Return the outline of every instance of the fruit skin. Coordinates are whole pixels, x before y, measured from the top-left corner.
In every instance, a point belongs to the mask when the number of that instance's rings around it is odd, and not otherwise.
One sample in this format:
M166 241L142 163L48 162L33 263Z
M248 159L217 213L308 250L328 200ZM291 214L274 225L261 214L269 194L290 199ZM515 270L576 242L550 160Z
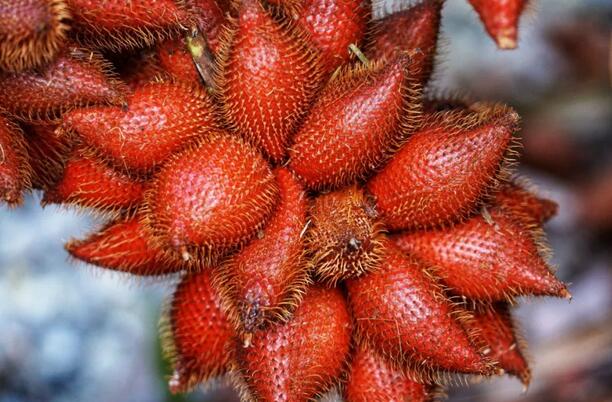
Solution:
M232 249L242 245L251 238L262 228L278 201L278 188L273 174L263 157L253 148L240 139L219 131L210 133L198 143L175 155L157 172L145 197L145 220L152 236L163 247L168 247L182 254L183 258L190 259L192 254L210 263Z
M413 51L412 58L414 69L417 73L417 81L425 85L430 78L433 68L440 27L441 12L444 0L424 0L407 9L395 12L376 22L373 28L364 50L365 55L371 60L376 60L380 59L391 60L401 51Z
M377 268L380 263L384 247L380 240L385 229L377 219L377 214L372 200L365 196L362 190L355 186L321 195L312 202L310 210L310 220L306 234L306 247L309 253L309 264L318 281L334 286L341 280L357 277Z
M169 82L156 82L143 85L127 96L126 107L110 106L99 106L72 110L64 115L61 127L67 133L72 133L76 135L101 158L111 163L117 168L136 174L148 173L172 155L184 148L190 143L199 139L216 126L214 118L214 107L210 98L203 90L189 84Z
M208 269L201 272L185 275L175 290L171 303L163 317L160 325L161 329L162 343L165 355L171 360L174 372L169 382L169 387L172 393L187 392L201 382L223 375L229 370L232 358L233 341L235 334L231 324L222 307L222 302L219 294L212 284L211 274Z
M45 190L54 185L62 176L66 160L67 160L73 146L72 142L68 139L55 136L56 124L47 124L25 125L24 123L23 127L26 140L28 157L29 163L32 169L32 187L35 189Z
M23 192L31 187L31 168L28 161L27 145L24 139L24 134L20 127L10 120L4 112L0 108L0 202L3 201L10 206L16 206L22 203L23 199Z
M434 400L440 392L438 386L420 383L411 379L405 371L392 365L366 345L359 345L352 356L348 382L343 388L343 392L346 402L393 401L429 402Z
M335 189L364 177L379 165L388 155L389 150L397 146L414 127L415 121L421 115L418 111L420 88L411 84L412 73L410 56L402 55L386 65L379 63L365 66L361 65L341 70L336 77L331 79L322 91L308 116L295 136L294 143L291 147L289 165L307 187L314 189Z
M73 258L110 270L140 276L159 276L174 273L190 268L188 264L173 258L164 250L158 247L148 239L148 235L139 215L126 218L120 218L112 221L100 230L81 240L72 240L65 244L65 248Z
M98 211L118 212L132 209L142 202L145 186L143 182L113 169L81 149L76 149L71 158L66 161L61 178L58 182L46 190L42 201L43 205L50 203L70 204L93 208Z
M304 0L300 3L299 10L295 12L299 16L297 20L299 25L309 33L309 38L321 52L324 72L329 75L338 67L350 61L353 56L349 49L349 45L353 44L359 47L363 41L371 15L371 0Z
M0 85L3 89L0 93L0 107L3 107L16 118L26 121L41 120L53 120L57 121L62 113L73 108L101 104L119 104L124 101L125 87L116 77L112 71L112 67L97 53L84 49L70 47L62 51L54 61L47 65L40 71L14 73L0 72Z
M261 235L254 239L238 253L223 263L214 278L218 288L222 290L223 296L228 303L228 311L231 319L236 327L247 333L266 326L271 322L286 321L300 302L309 280L304 248L303 232L307 222L307 197L302 187L287 168L278 168L274 171L279 190L280 198L266 226L260 231Z
M367 190L376 198L377 208L389 230L422 229L447 224L453 221L464 219L474 210L480 200L492 190L507 173L513 151L512 136L518 124L518 115L507 106L495 105L484 107L476 112L461 110L445 111L429 115L420 130L409 138L388 164L367 183Z
M0 6L0 70L19 72L40 67L45 64L51 62L65 41L69 27L66 21L71 17L64 0L13 0L4 2Z
M342 373L349 351L351 339L351 321L345 301L339 289L335 288L329 289L316 286L309 288L291 320L253 333L249 346L245 347L239 339L236 344L236 367L243 382L242 389L244 399L262 401L281 401L290 402L311 400L331 388Z
M444 229L405 233L394 236L394 242L405 252L433 266L436 274L454 291L466 297L482 300L504 300L523 295L544 295L562 297L570 297L566 286L557 280L541 256L530 229L525 228L501 211L491 211L489 216L478 215L464 222Z
M465 332L459 322L466 318L452 305L432 278L427 275L422 265L415 260L405 256L393 244L386 242L385 253L378 269L362 277L346 281L349 304L355 322L357 339L361 340L388 359L411 369L421 379L426 381L437 380L441 374L438 370L455 373L492 374L491 363L480 354L479 349L473 342L474 334Z
M191 53L189 52L183 39L179 38L165 41L159 44L156 49L156 53L161 67L178 80L190 83L199 83L199 74L195 66Z
M278 21L264 9L258 0L243 0L238 11L239 17L233 20L222 41L216 84L219 89L219 99L222 105L223 116L231 129L259 148L267 157L276 162L283 160L291 136L302 118L307 112L321 81L320 62L318 55L305 39L305 35L286 18Z
M536 229L556 215L558 210L558 204L551 200L538 197L533 191L529 189L530 185L523 180L519 180L514 182L503 185L495 195L492 204L496 208L505 211L514 218L518 220L529 228Z
M528 0L468 0L477 12L488 33L500 49L513 49L517 47L518 24L520 16Z

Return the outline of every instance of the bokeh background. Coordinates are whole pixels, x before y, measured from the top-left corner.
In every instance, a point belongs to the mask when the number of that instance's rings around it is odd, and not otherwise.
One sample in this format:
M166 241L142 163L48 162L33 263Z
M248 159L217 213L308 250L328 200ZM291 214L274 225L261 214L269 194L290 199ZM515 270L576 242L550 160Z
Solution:
M519 50L507 52L496 49L465 0L448 0L443 13L443 44L434 86L440 94L466 94L475 99L506 101L522 114L523 155L520 171L539 187L541 194L559 201L560 213L547 227L554 254L552 262L562 280L570 283L574 300L524 299L517 313L530 346L529 353L533 358L533 383L525 393L517 379L496 379L466 387L452 387L448 390L450 401L612 401L612 22L612 2L605 0L535 0L521 22ZM229 389L221 387L180 397L167 394L165 381L169 371L161 355L157 337L157 323L164 297L172 292L171 284L136 281L69 261L61 245L71 236L82 236L100 223L81 213L51 206L41 209L36 193L17 211L0 207L0 402L89 402L235 401L236 397Z

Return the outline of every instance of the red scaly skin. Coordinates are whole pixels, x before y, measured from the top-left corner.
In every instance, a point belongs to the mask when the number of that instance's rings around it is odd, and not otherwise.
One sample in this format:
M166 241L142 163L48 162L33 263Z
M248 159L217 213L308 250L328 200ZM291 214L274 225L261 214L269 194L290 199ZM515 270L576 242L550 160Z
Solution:
M279 188L280 199L271 218L261 232L261 236L255 239L236 255L223 264L219 272L219 286L227 300L231 302L232 317L235 324L247 333L262 327L271 321L286 319L298 304L308 280L302 233L307 222L307 201L305 192L292 174L286 168L279 168L274 171Z
M440 27L440 23L443 0L425 0L407 9L391 14L380 20L374 25L373 33L364 50L365 55L371 60L385 59L391 61L400 51L412 51L412 59L414 70L418 72L417 81L425 86L432 72Z
M76 259L113 271L128 273L132 275L143 276L163 275L177 272L187 267L182 261L174 260L167 255L164 251L148 240L148 235L138 215L130 218L117 220L110 223L104 228L82 240L72 240L65 245L66 250Z
M146 196L146 217L152 234L163 247L170 247L182 253L184 258L189 258L192 251L209 261L229 250L246 242L263 226L276 204L278 197L278 189L274 176L265 160L250 146L238 138L215 131L198 143L175 156L163 166L155 177Z
M122 58L122 65L118 67L118 73L121 79L128 87L131 93L132 92L147 84L158 81L168 81L170 77L168 72L160 65L160 61L156 51L150 48L139 51L127 57Z
M172 0L65 0L72 15L72 21L71 25L77 40L88 46L106 48L116 51L128 48L144 47L194 25L193 19L186 8L179 2Z
M144 183L140 180L129 176L110 167L104 163L87 154L78 148L66 162L61 178L57 183L46 190L42 200L43 204L53 203L72 204L112 212L131 209L140 204L142 200L144 191Z
M320 62L315 52L304 39L304 35L287 21L280 22L274 19L257 0L242 0L238 18L234 20L220 56L221 73L217 78L225 119L233 129L262 150L271 160L278 161L283 159L291 135L302 117L306 113L320 82Z
M365 34L371 15L371 0L303 0L300 6L298 22L309 34L310 39L322 53L323 69L326 73L331 73L338 67L348 62L351 58L350 45L360 46Z
M510 183L503 186L495 195L493 204L498 208L505 211L510 215L519 220L529 228L537 228L557 214L558 204L553 201L539 197L520 185L515 183Z
M200 273L186 275L176 288L168 314L167 322L162 328L163 343L165 352L169 355L173 363L174 373L169 382L171 392L184 392L192 388L199 383L224 374L228 371L231 358L231 349L233 345L234 331L227 317L222 309L222 304L218 291L213 287L210 271L206 270Z
M248 393L254 400L263 401L288 402L309 401L330 388L343 371L349 350L351 335L351 321L344 298L338 288L327 289L319 287L311 287L307 291L302 302L289 322L276 325L254 333L248 347L237 342L237 364Z
M410 232L394 236L395 243L405 252L437 268L436 273L454 291L469 298L489 300L502 300L522 295L544 295L562 297L570 297L566 286L555 277L542 258L534 241L531 232L500 211L491 211L489 220L480 214L463 223L441 230Z
M101 104L120 104L124 99L125 88L110 72L110 66L104 61L100 55L79 48L70 48L64 50L53 62L49 64L40 72L4 73L0 71L0 107L4 107L8 112L23 120L52 119L57 118L62 112L74 107Z
M419 402L429 402L433 400L437 392L437 386L419 383L409 378L407 374L393 366L370 348L364 345L359 345L352 358L350 370L349 379L343 390L346 402L360 402L381 401L398 402L402 401Z
M29 159L29 163L32 169L32 187L35 189L45 190L56 183L61 178L65 163L71 151L72 145L68 139L55 136L56 124L39 124L37 125L24 125L24 130L27 146L27 151Z
M493 360L498 362L500 367L510 374L518 377L525 387L529 385L531 377L531 373L526 359L523 354L522 347L522 342L516 334L509 306L505 303L496 303L491 306L485 306L474 311L474 319L466 322L467 327L477 331L481 337L489 347L487 355Z
M66 21L70 15L63 0L12 0L0 2L0 55L0 70L21 71L38 67L51 61L65 41L68 28Z
M383 161L388 151L407 133L410 120L416 117L408 110L417 103L416 94L411 91L408 85L411 72L409 65L411 61L408 56L402 55L387 65L359 66L341 71L337 78L331 80L324 89L294 139L294 143L291 147L289 166L309 188L318 189L340 187L363 177Z
M0 201L4 201L11 206L16 206L22 202L23 192L30 188L30 183L31 169L28 162L27 146L23 136L22 130L5 116L0 109Z
M367 183L367 188L377 201L377 209L390 230L414 229L441 225L468 215L474 208L479 200L495 182L510 145L512 136L517 124L518 115L507 107L494 107L487 112L448 111L433 115L418 132L411 136L388 164Z
M198 83L200 78L199 74L196 68L191 54L187 48L184 39L172 39L162 42L157 46L156 51L161 67L172 76L177 79L189 83Z
M434 281L425 273L422 265L404 255L393 245L387 242L384 256L378 269L360 278L347 281L349 303L356 325L357 336L364 340L376 350L394 361L409 366L425 380L435 379L439 370L457 373L491 374L490 363L481 356L457 320L451 304Z
M518 21L528 0L468 0L479 15L488 33L500 49L513 49L517 47Z
M103 106L72 110L63 116L62 130L76 133L86 145L90 146L103 158L114 164L117 168L140 174L149 171L191 142L200 138L215 126L213 106L212 102L203 89L181 83L160 82L147 84L140 87L127 97L127 107Z

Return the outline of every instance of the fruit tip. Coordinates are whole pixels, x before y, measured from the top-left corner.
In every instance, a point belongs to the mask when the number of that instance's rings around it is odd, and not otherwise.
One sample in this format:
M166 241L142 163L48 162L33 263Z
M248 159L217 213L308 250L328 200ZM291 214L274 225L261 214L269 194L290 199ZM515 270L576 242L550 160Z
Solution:
M559 291L559 297L566 299L570 301L574 298L567 288L564 288Z
M252 332L249 332L245 334L243 338L243 348L249 348L252 344L252 340L253 334Z
M498 48L504 50L511 50L517 48L516 31L513 29L509 30L505 30L499 33L495 38Z

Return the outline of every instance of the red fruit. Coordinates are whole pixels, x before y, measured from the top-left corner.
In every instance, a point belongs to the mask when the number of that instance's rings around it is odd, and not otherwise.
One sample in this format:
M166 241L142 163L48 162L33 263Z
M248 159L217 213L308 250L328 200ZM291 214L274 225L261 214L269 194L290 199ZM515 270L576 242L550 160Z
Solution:
M91 156L86 154L83 149L76 149L71 158L66 161L62 176L58 182L47 189L42 200L43 204L54 203L72 204L104 211L117 212L115 211L132 209L141 203L144 191L144 183L138 179L117 171Z
M0 7L0 70L15 71L21 71L38 67L51 61L58 51L65 40L68 27L66 23L70 15L63 0L12 0L1 2Z
M173 297L166 321L162 326L163 345L166 354L170 356L174 369L173 375L169 382L170 390L175 393L187 391L199 383L226 373L229 368L233 343L234 332L223 310L220 296L213 286L209 270L199 273L186 275L177 287Z
M55 135L57 125L53 124L31 125L25 127L25 131L29 163L32 168L32 188L44 190L55 184L62 177L65 162L69 155L72 145L67 138L61 138Z
M78 41L92 47L100 47L118 51L122 49L144 47L166 38L192 25L193 21L182 1L166 0L65 0L69 7L72 15L72 21L71 25Z
M426 402L432 401L439 391L437 386L417 382L411 379L407 373L395 367L364 344L357 348L352 359L348 383L344 387L345 402L395 401Z
M426 0L402 11L393 13L378 21L373 30L373 34L364 50L365 55L372 60L384 59L391 60L402 51L411 51L414 68L418 75L417 81L424 84L428 81L432 71L440 27L441 11L443 4L443 0Z
M189 267L181 261L173 259L162 249L158 247L148 239L148 234L140 220L140 215L129 218L116 220L97 232L82 240L72 240L65 245L66 250L75 258L94 265L111 270L141 276L152 276L170 274Z
M474 310L474 319L466 321L467 326L478 332L479 336L488 344L487 356L498 363L500 367L510 374L517 376L526 387L528 386L531 378L531 373L526 359L523 354L524 343L517 333L511 315L509 307L506 303L495 303L494 305Z
M294 402L311 400L331 387L342 372L349 350L351 334L351 322L345 301L339 289L326 289L318 287L313 287L308 289L302 302L289 322L277 325L255 332L252 337L250 346L236 345L238 367L250 397L256 400Z
M472 5L479 15L487 31L497 44L500 49L513 49L517 47L518 21L528 0L468 0Z
M154 168L174 153L185 147L188 143L200 138L215 126L213 104L205 92L197 87L178 83L158 82L141 86L127 97L127 107L105 106L77 109L65 114L63 120L62 129L74 132L88 145L95 149L99 155L113 163L116 167L136 173L146 172Z
M245 242L261 229L276 204L278 191L274 176L264 159L251 147L238 138L219 132L212 133L195 145L176 155L162 167L153 180L145 201L147 218L152 234L164 245L181 252L184 258L189 258L189 252L193 251L209 260Z
M5 116L0 109L0 201L4 201L11 206L17 205L22 202L22 195L24 191L30 187L30 182L31 170L29 165L26 144L24 140L22 130Z
M260 236L252 241L241 251L221 267L219 278L221 283L218 288L223 289L224 297L230 301L236 326L247 332L252 332L272 321L286 320L299 302L308 282L306 261L304 253L303 231L306 225L307 203L305 192L290 172L284 168L280 168L275 171L276 179L279 187L280 199L270 219L262 231Z
M287 22L277 22L263 7L257 0L243 0L239 12L239 17L233 24L220 55L220 73L217 82L223 104L224 116L232 128L261 149L271 159L279 161L284 157L290 137L302 117L307 111L320 82L320 62L316 53L311 49L303 38L303 34Z
M162 42L158 45L156 51L162 68L178 80L190 83L199 83L200 78L191 54L187 48L183 39L173 39Z
M395 243L405 252L420 259L428 264L436 267L436 273L448 286L461 295L475 299L500 300L518 295L546 295L562 297L570 297L564 284L557 280L540 255L529 231L500 211L492 211L489 218L478 215L463 223L444 229L400 234L394 237Z
M153 82L166 81L172 80L169 74L161 65L157 54L154 49L148 48L129 55L121 55L121 60L113 62L117 65L119 75L122 81L127 85L131 92L145 85Z
M362 190L355 187L349 187L344 189L318 196L314 201L310 213L310 221L306 235L307 247L310 258L310 264L318 279L331 285L335 285L340 280L357 277L378 267L384 247L381 243L381 233L385 229L376 219L376 212L373 205L373 200L369 199L364 195Z
M558 204L551 200L540 198L523 186L515 183L510 183L503 186L495 195L493 203L496 204L496 207L505 211L514 218L517 219L529 228L537 228L557 214Z
M410 138L383 169L367 183L367 188L377 200L377 208L388 227L393 230L428 227L444 224L464 217L472 211L481 197L494 185L502 167L518 122L518 115L508 107L494 106L490 110L476 113L459 110L443 112L432 115L420 130Z
M440 288L424 271L422 266L414 260L404 256L392 243L386 242L386 249L379 269L360 278L347 281L349 303L356 323L357 335L366 340L371 347L394 361L410 367L421 378L427 380L436 378L438 370L462 373L491 374L490 364L480 354L456 319L457 313L442 292Z
M80 49L71 48L61 53L56 60L49 64L41 72L4 73L0 72L0 106L6 109L16 117L25 120L57 119L61 113L71 108L99 104L117 104L123 102L125 88L111 73L111 67L99 54Z
M365 35L366 28L371 16L371 0L303 0L300 7L298 23L309 33L309 38L321 52L324 72L329 73L341 65L349 62L351 55L349 45L353 44L359 47Z
M377 167L396 143L404 137L417 116L413 111L418 102L418 91L408 85L411 78L410 59L406 56L402 56L387 65L358 66L344 70L336 78L331 80L323 91L295 137L290 153L290 167L308 187L318 189L331 187L336 188L363 177Z

